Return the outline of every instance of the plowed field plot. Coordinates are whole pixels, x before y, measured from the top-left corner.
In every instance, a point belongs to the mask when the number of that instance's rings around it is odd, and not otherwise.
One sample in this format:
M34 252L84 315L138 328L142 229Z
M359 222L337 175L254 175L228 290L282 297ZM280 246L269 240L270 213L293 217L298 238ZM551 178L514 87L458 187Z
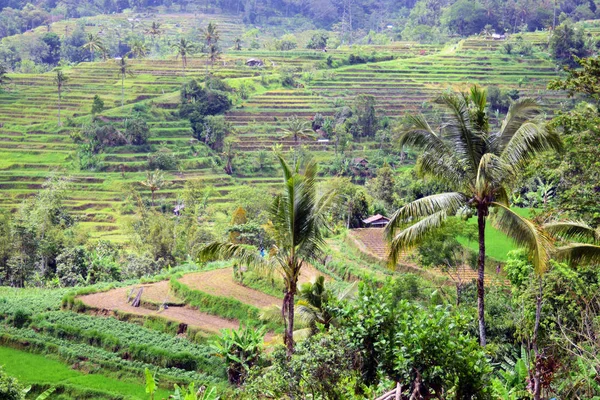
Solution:
M220 329L227 328L236 329L240 326L237 320L230 320L205 313L186 306L182 307L175 307L173 306L161 311L148 309L143 307L134 307L127 303L127 298L132 288L130 287L119 288L104 292L87 295L78 298L85 304L98 310L119 311L136 315L149 316L159 316L179 323L183 323L209 333L218 333ZM162 302L165 298L165 294L168 293L168 281L163 281L153 284L143 285L144 291L141 299Z

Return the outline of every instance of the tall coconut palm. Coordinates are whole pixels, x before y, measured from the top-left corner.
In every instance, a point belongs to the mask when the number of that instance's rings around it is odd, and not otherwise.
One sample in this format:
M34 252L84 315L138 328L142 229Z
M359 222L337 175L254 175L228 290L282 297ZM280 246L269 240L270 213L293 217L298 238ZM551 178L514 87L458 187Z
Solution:
M314 138L317 137L309 125L309 121L299 119L297 116L293 116L287 119L287 126L283 130L283 139L289 138L293 138L296 145L297 145L300 139Z
M209 61L211 61L211 65L214 64L214 60L211 60L211 54L215 53L219 53L219 50L217 44L220 38L220 34L217 28L217 24L211 21L206 28L202 30L201 35L204 42L207 55L206 68L206 74L208 74L208 69Z
M206 54L207 60L207 61L211 61L210 62L211 67L214 67L214 63L221 57L221 52L218 46L214 44L213 44L209 46ZM207 72L208 74L208 69Z
M498 132L490 132L485 91L473 86L468 94L447 94L438 99L447 112L439 131L434 131L422 115L409 117L409 126L401 133L400 144L422 149L423 153L418 159L417 170L423 176L436 177L454 191L425 197L414 201L400 208L394 213L386 230L387 238L390 244L389 265L394 267L402 251L415 245L430 231L442 225L447 218L456 214L469 215L473 212L477 214L479 248L477 289L480 344L485 347L486 341L484 306L485 226L491 209L498 209L500 217L494 220L496 225L519 244L528 247L532 252L532 259L537 268L542 268L544 261L540 243L535 238L528 223L509 209L508 192L522 167L541 151L561 149L561 141L556 133L546 130L544 122L540 117L540 109L535 100L521 99L512 104Z
M152 43L154 44L155 38L161 34L162 32L161 28L161 24L158 22L154 21L148 29L146 29L146 33L150 35L152 39Z
M56 69L56 73L53 79L53 81L57 88L58 98L58 125L62 127L61 116L61 109L62 93L65 85L69 78L61 69Z
M133 74L130 69L130 65L127 62L126 57L116 58L116 60L122 85L121 90L122 100L121 105L123 108L124 104L124 80L126 76L131 76L132 78Z
M325 224L324 213L331 201L333 194L317 197L316 189L317 165L313 162L308 162L302 174L299 163L292 167L279 155L284 178L284 192L276 196L269 211L275 244L269 253L269 257L264 259L256 252L249 252L246 247L229 243L211 243L201 251L202 258L209 259L217 257L234 258L251 265L278 269L284 280L285 292L282 307L282 312L285 323L284 342L290 357L294 350L294 301L298 288L298 279L304 263L318 261L325 243L322 234Z
M192 54L195 50L195 46L189 41L183 38L180 39L180 40L172 45L172 48L176 50L177 57L181 56L182 61L182 65L184 74L185 74L185 69L187 65L187 57Z
M90 61L94 61L94 56L95 52L105 53L105 47L100 37L92 33L87 33L87 40L85 44L83 44L82 48L88 50L90 54Z
M154 171L147 171L145 180L140 182L142 185L147 187L151 192L151 204L154 208L155 192L161 189L165 184L165 177L163 171L157 169Z
M217 24L211 21L207 26L206 28L201 31L201 36L204 43L208 46L212 44L215 44L219 41L220 37L220 33L218 30Z

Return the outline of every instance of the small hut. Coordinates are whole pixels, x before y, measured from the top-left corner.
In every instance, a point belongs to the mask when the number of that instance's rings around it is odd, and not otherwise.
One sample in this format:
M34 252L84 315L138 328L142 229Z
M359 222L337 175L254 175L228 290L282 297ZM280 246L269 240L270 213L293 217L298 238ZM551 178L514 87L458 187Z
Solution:
M367 227L378 228L382 228L386 227L390 220L390 219L386 217L379 214L370 217L362 221Z

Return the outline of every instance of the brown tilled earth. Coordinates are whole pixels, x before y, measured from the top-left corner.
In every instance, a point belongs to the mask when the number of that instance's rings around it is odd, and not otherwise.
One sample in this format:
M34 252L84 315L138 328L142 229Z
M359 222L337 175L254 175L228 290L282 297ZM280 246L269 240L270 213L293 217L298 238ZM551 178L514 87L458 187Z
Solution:
M235 329L239 327L239 322L204 313L187 306L173 306L161 311L143 307L133 307L126 301L133 287L137 290L143 286L142 301L159 304L164 302L173 303L181 303L183 302L171 293L169 281L162 281L154 283L131 286L113 289L109 291L78 297L84 304L100 311L119 311L142 316L152 315L162 317L179 323L183 323L209 333L218 333L220 329L227 328ZM232 268L186 274L180 281L194 289L201 290L212 295L233 298L259 308L281 304L281 299L274 297L253 289L245 287L234 281ZM311 281L321 273L310 265L304 265L300 279L300 283Z
M182 307L171 306L167 309L159 311L141 307L134 307L127 303L127 298L132 288L130 287L119 288L104 292L87 295L79 297L82 302L88 306L101 311L120 311L135 315L141 315L146 316L150 315L157 316L193 327L209 333L218 333L220 329L227 328L231 328L235 329L239 327L239 322L235 320L230 320L201 312L197 310L186 306ZM144 290L142 297L150 296L152 300L163 301L165 290L168 291L168 281L164 281L152 284L136 286L136 288L143 286Z

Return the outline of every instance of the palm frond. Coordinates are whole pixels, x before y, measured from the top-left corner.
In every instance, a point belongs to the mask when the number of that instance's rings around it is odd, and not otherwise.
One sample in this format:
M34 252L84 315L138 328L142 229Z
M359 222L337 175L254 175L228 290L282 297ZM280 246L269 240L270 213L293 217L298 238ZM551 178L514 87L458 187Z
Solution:
M467 100L456 95L443 95L439 100L450 113L448 120L443 126L444 138L448 139L457 157L472 171L476 171L479 164L480 158L484 152L485 144L483 137L475 128L471 123L469 109Z
M579 221L557 221L555 222L551 222L544 225L544 229L551 234L563 240L571 240L579 242L587 242L589 243L600 242L600 238L597 231L586 223Z
M497 208L498 214L492 220L493 224L501 231L511 238L517 245L526 248L535 270L538 275L543 275L547 269L550 257L550 254L553 250L552 242L545 231L531 221L518 215L503 204L496 202L491 203Z
M429 151L423 153L419 158L416 164L415 169L418 175L432 177L439 179L452 186L455 190L471 180L461 163L452 155L447 157L433 151Z
M408 223L431 215L440 211L444 211L449 215L454 215L458 209L464 205L467 199L464 194L456 192L449 192L429 196L418 199L398 209L392 216L385 230L388 241L391 241L395 236L395 231Z
M477 172L475 188L482 198L485 194L502 186L505 181L510 177L514 175L514 171L511 166L507 164L499 157L491 153L486 153L481 157Z
M546 129L544 121L539 120L525 122L521 125L508 141L502 150L501 157L505 162L515 167L524 165L532 159L536 154L550 150L562 151L562 142L558 134L551 130Z
M400 256L403 252L412 248L422 241L425 236L434 229L439 228L445 221L447 217L447 214L445 210L440 210L422 219L406 228L394 235L390 242L390 248L388 256L388 268L395 268Z
M531 98L520 98L510 105L509 109L500 129L498 133L494 135L493 143L495 148L499 151L495 152L499 155L523 124L539 115L541 111L538 102Z
M229 243L213 242L203 247L199 253L199 259L203 262L212 261L220 259L237 259L242 263L251 266L264 266L267 264L267 260L260 256L258 252L251 250L246 246Z
M442 137L433 130L423 115L415 115L417 116L407 115L408 126L401 132L398 142L400 146L408 146L439 154L451 155L452 153L451 148L443 141Z
M555 253L554 253L557 259L567 261L570 265L585 264L600 264L600 246L586 243L573 243L568 245L557 248Z

